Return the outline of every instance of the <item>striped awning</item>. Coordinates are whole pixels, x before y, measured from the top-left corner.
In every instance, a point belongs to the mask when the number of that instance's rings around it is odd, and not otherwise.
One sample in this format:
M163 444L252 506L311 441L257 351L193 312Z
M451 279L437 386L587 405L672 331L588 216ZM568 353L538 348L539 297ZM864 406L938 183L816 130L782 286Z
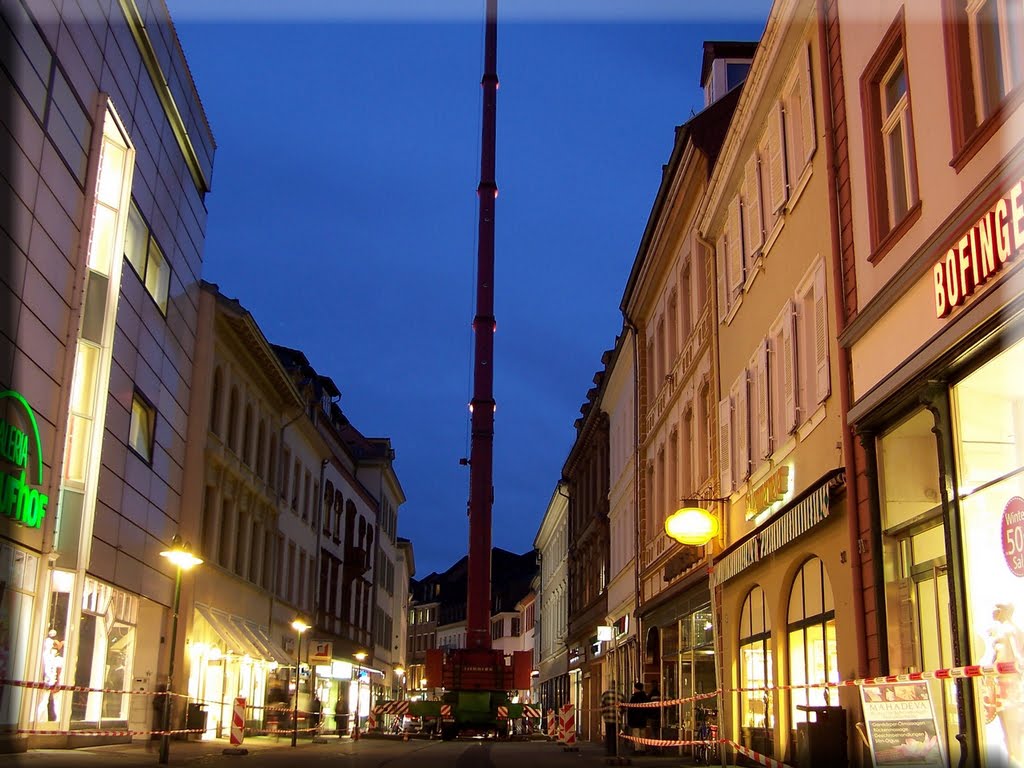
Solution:
M828 517L831 491L845 483L845 474L841 469L830 474L787 509L780 510L762 529L757 531L733 550L714 563L711 578L711 587L716 587L737 575L750 566L785 546Z

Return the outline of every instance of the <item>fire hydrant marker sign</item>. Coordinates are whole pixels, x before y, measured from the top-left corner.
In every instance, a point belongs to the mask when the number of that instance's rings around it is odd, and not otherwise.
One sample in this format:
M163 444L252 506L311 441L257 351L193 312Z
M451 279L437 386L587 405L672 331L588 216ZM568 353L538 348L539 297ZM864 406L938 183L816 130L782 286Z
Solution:
M895 768L903 766L933 766L941 768L947 765L942 743L938 736L938 728L928 683L923 681L860 686L864 717L871 749L873 765L877 768Z

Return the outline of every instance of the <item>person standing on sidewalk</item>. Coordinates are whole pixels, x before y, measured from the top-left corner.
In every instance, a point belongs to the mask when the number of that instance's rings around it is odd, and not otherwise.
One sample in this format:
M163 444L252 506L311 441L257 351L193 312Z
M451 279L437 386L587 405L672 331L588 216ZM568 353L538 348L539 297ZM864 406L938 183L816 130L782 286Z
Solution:
M640 738L644 737L647 723L649 710L644 707L630 707L627 712L627 723L633 737ZM634 685L634 691L629 700L629 704L643 704L648 702L649 698L644 689L644 684L638 681ZM634 754L646 754L646 749L641 745L635 742L633 744Z
M620 721L619 708L621 697L616 689L606 689L602 695L601 700L602 719L604 723L605 733L605 742L606 756L616 756L616 748L618 725Z

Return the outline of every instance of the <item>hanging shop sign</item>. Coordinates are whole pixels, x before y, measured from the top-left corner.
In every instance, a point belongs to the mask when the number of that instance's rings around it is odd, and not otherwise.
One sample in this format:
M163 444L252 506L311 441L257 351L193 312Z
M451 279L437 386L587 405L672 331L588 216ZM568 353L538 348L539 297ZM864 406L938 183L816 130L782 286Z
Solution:
M310 662L316 664L331 664L333 653L333 642L325 640L311 640Z
M0 411L0 513L5 517L30 528L40 528L48 506L48 496L42 492L43 482L43 461L38 426L31 406L21 394L9 390L0 392L0 401L6 401ZM33 460L31 466L29 462L30 455Z
M877 768L913 765L938 768L948 765L944 755L928 681L860 686L863 713L872 755L873 767Z
M993 278L1024 249L1024 179L1020 179L1001 196L999 200L968 229L934 265L932 270L936 317L943 318L960 306L987 282Z
M747 496L747 502L746 519L752 519L771 507L775 503L783 500L790 489L790 474L791 468L789 463L778 467L759 485L752 490Z
M1005 560L1009 569L1015 576L1024 578L1024 498L1016 496L1010 499L1003 510L1001 530L1001 541Z

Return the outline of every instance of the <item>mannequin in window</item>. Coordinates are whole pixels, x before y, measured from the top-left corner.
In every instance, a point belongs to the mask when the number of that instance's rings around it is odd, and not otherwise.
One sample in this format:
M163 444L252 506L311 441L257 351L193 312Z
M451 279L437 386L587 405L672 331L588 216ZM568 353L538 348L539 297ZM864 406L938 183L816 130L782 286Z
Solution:
M1020 675L1005 675L987 679L983 691L984 718L989 721L998 716L1003 732L1007 753L1012 765L1024 768L1024 695ZM988 647L982 664L992 664L1000 662L1013 662L1024 663L1024 631L1013 622L1014 604L999 603L994 606L992 616L994 621L985 634Z
M63 641L57 639L57 631L51 628L43 642L42 662L43 666L43 681L50 689L47 696L47 719L52 722L57 720L56 705L53 688L61 684L61 676L64 660L62 653L63 649Z

